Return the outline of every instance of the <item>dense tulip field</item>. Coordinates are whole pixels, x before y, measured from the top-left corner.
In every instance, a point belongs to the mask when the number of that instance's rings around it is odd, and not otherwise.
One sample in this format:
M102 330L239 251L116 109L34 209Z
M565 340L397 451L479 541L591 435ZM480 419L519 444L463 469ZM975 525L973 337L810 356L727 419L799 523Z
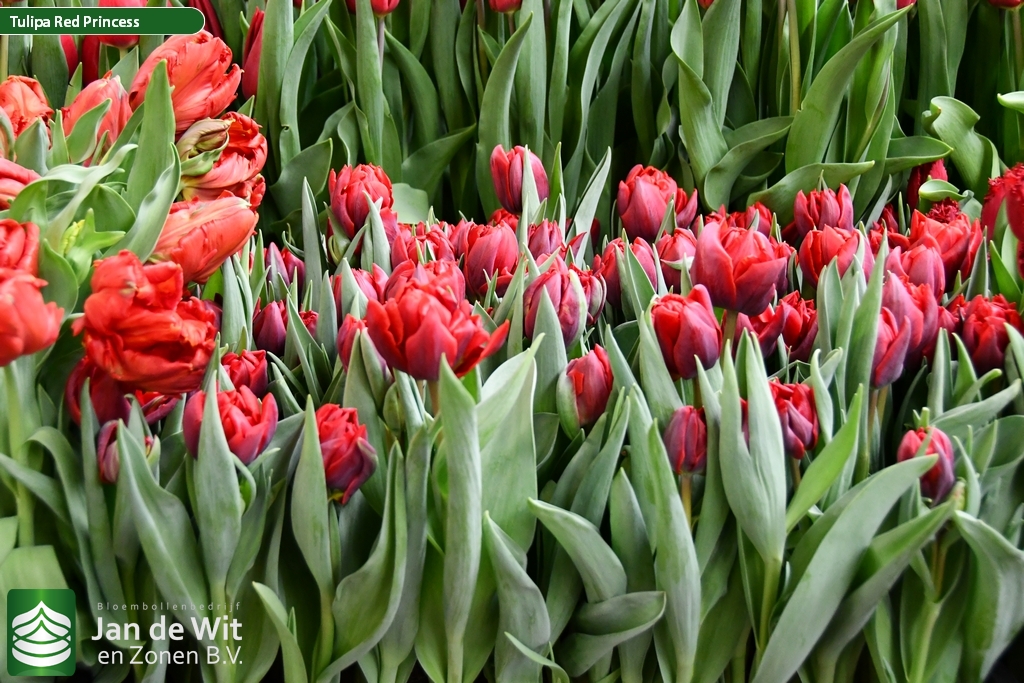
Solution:
M194 35L0 35L0 589L73 589L75 597L77 675L98 681L551 683L979 683L1009 666L999 661L1024 626L1024 321L1024 30L1015 0L351 0L188 0L205 15L206 29ZM14 680L7 646L0 650L0 680ZM99 7L146 6L145 0L99 0ZM0 604L4 634L15 616Z

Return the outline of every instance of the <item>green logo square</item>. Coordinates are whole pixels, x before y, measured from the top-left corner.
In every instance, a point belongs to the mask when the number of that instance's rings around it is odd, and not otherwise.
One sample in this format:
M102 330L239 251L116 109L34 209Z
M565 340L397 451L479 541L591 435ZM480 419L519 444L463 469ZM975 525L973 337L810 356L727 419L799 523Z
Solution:
M76 667L76 612L74 591L67 589L11 589L7 596L7 673L12 676L69 676L74 674Z

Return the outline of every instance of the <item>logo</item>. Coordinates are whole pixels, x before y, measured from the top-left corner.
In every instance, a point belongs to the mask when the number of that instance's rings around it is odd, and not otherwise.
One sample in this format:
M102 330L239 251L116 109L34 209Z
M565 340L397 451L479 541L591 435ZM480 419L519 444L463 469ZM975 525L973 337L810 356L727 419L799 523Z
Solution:
M74 674L76 666L75 645L75 596L73 591L68 589L11 589L7 596L7 673L12 676L69 676Z

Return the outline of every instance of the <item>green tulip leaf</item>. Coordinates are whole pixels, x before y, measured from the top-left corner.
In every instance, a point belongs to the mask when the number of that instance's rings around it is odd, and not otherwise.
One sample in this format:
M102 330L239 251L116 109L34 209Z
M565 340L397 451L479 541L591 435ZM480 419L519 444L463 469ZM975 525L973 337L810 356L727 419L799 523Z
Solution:
M557 657L570 676L581 676L615 647L649 630L660 620L666 609L666 598L664 593L653 591L631 593L610 598L598 603L584 604L578 609L574 618L574 632L562 641L557 649Z
M776 117L757 121L745 125L725 137L730 148L720 161L711 168L705 178L703 198L706 205L712 207L728 205L735 184L741 175L755 157L786 135L792 122L792 117Z

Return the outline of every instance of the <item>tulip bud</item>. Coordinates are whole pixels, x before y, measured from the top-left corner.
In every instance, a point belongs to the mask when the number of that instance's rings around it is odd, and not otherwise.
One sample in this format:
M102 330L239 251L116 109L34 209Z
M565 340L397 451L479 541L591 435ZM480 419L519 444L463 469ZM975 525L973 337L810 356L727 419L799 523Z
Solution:
M82 79L83 85L87 85L99 78L99 54L101 46L97 35L88 34L82 37L81 47Z
M367 481L376 469L377 461L375 449L368 441L366 426L359 423L357 410L353 408L343 408L333 404L324 404L316 412L316 421L328 489L335 492L330 497L341 496L341 501L344 505L363 483Z
M696 238L689 229L677 228L670 234L665 234L656 244L662 272L666 285L671 289L677 292L681 292L681 273L684 269L688 271L696 250Z
M524 323L524 333L527 338L533 340L536 321L542 299L541 290L546 291L556 313L560 326L565 347L569 348L579 340L585 324L588 311L584 292L577 276L561 262L556 261L549 269L537 277L526 287L523 297Z
M128 421L130 414L130 405L126 397L129 391L120 383L86 357L77 364L69 376L65 388L65 399L70 417L78 425L81 421L81 411L80 398L86 379L90 385L90 400L94 411L100 423L119 420ZM153 425L168 415L178 403L179 398L156 392L147 392L136 390L134 396L148 425Z
M938 462L920 478L922 495L936 503L944 499L952 488L955 481L953 448L949 437L942 431L934 426L908 431L901 441L897 451L897 461L902 462L915 458L926 438L930 435L930 441L922 456L938 455Z
M698 361L707 370L718 361L722 345L722 332L718 324L707 290L702 285L696 285L688 295L669 294L657 299L651 309L652 324L667 367L673 379L691 379L696 377Z
M40 178L38 174L11 161L0 158L0 210L9 209L12 202L26 185Z
M275 397L268 393L262 401L247 387L243 385L232 391L220 391L216 393L218 411L229 450L245 465L251 464L270 442L277 428L278 412ZM205 405L206 393L199 390L188 399L183 415L182 430L187 449L193 457L199 457L199 440Z
M569 265L570 270L576 274L582 288L587 307L587 326L593 326L603 310L607 294L605 281L600 274L592 270L582 270L573 265Z
M281 278L286 288L290 288L293 282L297 282L299 299L301 300L305 284L305 264L303 260L297 257L288 248L280 249L272 242L264 251L264 258L266 269L266 278L268 285L273 285L277 277Z
M587 428L593 425L605 411L614 383L614 379L607 354L601 346L595 346L593 350L582 357L570 361L558 381L556 394L558 410L563 427L567 434L574 435L582 428Z
M921 187L928 179L947 181L948 177L943 160L940 159L935 161L922 164L912 169L908 183L907 190L907 197L909 206L913 209L917 209L919 202L919 192ZM906 0L900 0L908 5L913 3Z
M782 333L784 342L788 348L790 360L805 362L809 361L818 329L817 315L814 299L802 299L798 292L793 292L779 301L777 309L782 311L783 321Z
M41 289L46 283L27 272L17 271L0 271L0 367L6 366L20 356L33 354L53 344L57 339L64 311L54 303L45 303Z
M46 96L40 83L34 79L22 76L9 76L0 86L0 106L10 121L14 137L18 136L38 119L42 118L45 124L54 113L47 102Z
M345 370L348 371L352 352L358 333L367 329L365 321L349 314L345 318L339 330L337 338L337 346L339 357Z
M748 315L757 315L764 311L777 292L785 289L788 281L787 271L789 254L793 251L788 246L774 241L757 231L722 226L713 222L705 225L697 240L695 255L690 273L692 283L706 286L712 302L717 306Z
M392 186L391 181L381 168L366 163L354 167L346 166L338 172L331 171L328 180L328 189L332 213L339 226L350 239L362 228L369 214L369 206L366 195L374 202L382 200L382 209L391 209L393 205Z
M906 365L910 368L917 368L921 361L934 347L938 331L938 303L934 294L930 288L924 285L904 284L900 279L890 276L883 287L883 296L882 305L891 311L897 320L904 319L910 327L910 340L907 354Z
M500 13L513 13L519 11L522 4L522 0L488 0L488 4L491 10L492 11Z
M265 13L261 8L255 8L245 39L242 53L243 75L241 82L243 98L248 99L256 96L258 85L259 67L262 49L262 33Z
M821 274L834 258L837 262L839 277L844 276L857 254L863 235L857 230L846 230L827 226L822 229L809 231L803 238L798 255L798 261L805 280L816 288ZM869 279L875 259L869 249L864 250L864 269L865 279Z
M97 464L100 482L104 484L116 484L118 478L120 466L119 454L116 440L118 424L116 419L103 423L98 434L96 450ZM151 443L151 437L145 440Z
M373 264L371 272L358 269L350 269L358 288L367 299L381 301L385 300L385 290L390 280L388 275L378 265ZM332 290L336 305L337 314L341 318L343 300L341 275L336 275L331 278Z
M202 154L222 149L228 142L228 131L231 126L231 120L206 118L195 122L184 132L175 144L177 150L182 161L186 161Z
M926 234L906 252L897 248L892 251L886 261L886 268L892 274L905 279L914 284L925 285L931 289L937 296L941 296L946 287L945 268L938 244L932 236Z
M253 351L245 350L240 354L228 353L223 356L222 363L235 389L245 386L257 397L262 397L267 393L268 379L268 369L265 351Z
M823 230L827 227L836 228L845 231L852 231L854 227L854 210L851 196L846 185L840 185L839 194L828 188L822 191L812 191L806 196L803 191L799 191L794 202L794 221L781 230L783 239L791 244L797 244L813 229Z
M877 388L889 385L902 375L911 337L911 330L908 320L904 318L898 320L889 308L882 307L880 315L876 345L873 356L872 373L872 387Z
M0 222L0 271L5 270L20 271L33 276L38 275L39 229L35 224L30 222L22 223L4 217Z
M760 202L755 202L744 211L725 214L724 207L708 216L704 222L716 222L721 224L744 229L753 229L755 218L757 221L756 230L767 237L771 234L771 228L774 221L774 214L769 208Z
M82 116L105 101L110 101L110 107L101 120L96 132L96 141L101 144L101 151L111 148L133 114L128 101L128 94L122 85L118 76L96 79L88 85L77 95L69 106L62 109L63 129L65 136L69 136Z
M279 301L274 301L269 303L255 314L253 321L253 338L257 348L280 357L284 354L288 323L286 303Z
M624 257L624 245L621 238L610 241L601 256L594 256L593 271L597 273L604 279L606 286L606 301L613 309L621 309L621 287L618 264L618 260ZM630 249L638 261L653 286L657 281L657 275L653 250L650 244L637 237L630 245Z
M224 35L212 0L188 0L188 6L200 10L204 17L204 28L217 38L223 39Z
M499 201L506 210L517 215L522 212L522 192L524 161L527 150L519 145L507 152L499 145L493 149L490 161L490 168L496 194ZM548 198L549 192L548 179L541 160L531 151L529 157L539 199L542 201ZM491 0L491 8L500 12L517 11L522 0L511 0L515 6L510 9L495 9L495 3L505 6L509 5L508 0Z
M674 180L668 174L653 167L636 165L631 170L624 181L620 181L618 188L617 207L624 230L630 240L638 237L650 242L656 239L669 203L675 200L679 188ZM683 210L685 206L676 206L677 211Z
M515 231L505 224L492 225L475 225L470 229L467 239L467 247L464 264L464 272L467 288L479 297L487 292L490 280L496 280L495 292L500 296L504 295L518 264L519 246Z
M749 331L756 337L763 357L768 357L776 350L779 337L782 333L785 320L785 312L781 305L774 308L770 306L757 316L747 316L743 314L737 314L735 334L733 338L733 347L734 353L738 348L744 331Z
M817 443L819 428L813 389L809 386L802 384L783 384L774 379L768 383L781 424L785 451L792 459L801 460L808 450L813 450Z
M1019 331L1024 331L1021 318L1015 306L1000 295L987 299L979 295L970 301L962 310L963 327L962 334L964 344L971 357L976 372L981 375L993 369L1000 369L1004 367L1006 349L1009 342L1009 335L1006 329L1007 324Z
M674 411L664 434L664 441L669 460L676 474L701 474L705 471L707 455L707 429L704 409L691 406L683 406Z
M375 16L379 18L386 16L396 9L400 0L371 0L371 8ZM347 7L350 13L356 15L356 0L346 0ZM301 0L296 0L298 7L301 3Z
M544 219L540 224L530 225L528 231L527 247L531 255L539 262L544 260L552 254L561 253L564 246L564 237L557 221L551 221Z
M75 72L80 61L78 49L74 36L64 34L60 36L61 46L65 56L65 60L68 67L68 79L70 80Z
M99 35L99 41L103 44L122 50L126 50L136 45L139 41L139 35L119 34L114 34L110 35ZM101 8L135 8L146 7L148 0L99 0L98 6Z

